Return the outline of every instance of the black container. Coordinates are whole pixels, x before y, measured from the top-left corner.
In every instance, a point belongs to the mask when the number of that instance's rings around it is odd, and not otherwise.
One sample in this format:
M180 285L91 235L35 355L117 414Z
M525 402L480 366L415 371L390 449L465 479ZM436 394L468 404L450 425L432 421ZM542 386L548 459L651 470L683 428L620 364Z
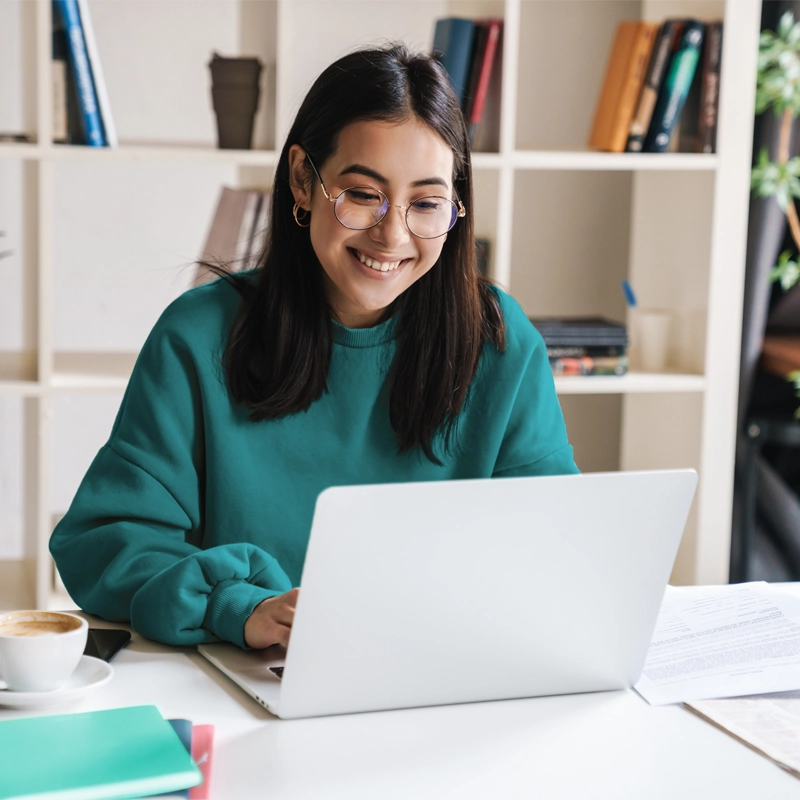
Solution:
M250 149L252 145L252 138L255 115L258 105L260 90L259 86L262 67L260 60L252 57L224 58L215 53L208 65L212 79L212 101L217 120L218 140L218 147L222 149Z

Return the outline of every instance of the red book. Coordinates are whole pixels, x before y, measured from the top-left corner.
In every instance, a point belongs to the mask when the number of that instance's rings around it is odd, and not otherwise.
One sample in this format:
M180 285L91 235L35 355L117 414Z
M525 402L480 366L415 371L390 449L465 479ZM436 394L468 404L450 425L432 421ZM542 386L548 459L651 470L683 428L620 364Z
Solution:
M480 52L476 53L476 58L480 60L476 64L476 80L471 104L468 110L468 124L477 125L481 120L486 101L493 66L502 27L502 19L491 18L475 23L485 28L485 43Z
M210 800L210 788L214 730L214 725L193 725L192 732L191 755L203 776L202 784L191 788L189 794L190 800Z

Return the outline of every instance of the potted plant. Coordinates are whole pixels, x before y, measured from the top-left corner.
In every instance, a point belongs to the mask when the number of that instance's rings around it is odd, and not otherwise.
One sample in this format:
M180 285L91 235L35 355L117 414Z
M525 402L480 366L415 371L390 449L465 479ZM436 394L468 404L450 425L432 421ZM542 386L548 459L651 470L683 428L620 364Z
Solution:
M756 113L760 114L771 108L781 119L776 160L772 162L766 149L761 150L757 163L751 173L751 188L760 197L774 197L786 216L790 231L796 247L800 252L800 219L794 200L800 197L800 156L790 157L790 139L794 120L800 113L800 23L796 22L790 10L781 17L776 31L762 31L759 44L756 97ZM800 259L789 250L784 250L770 273L770 280L779 282L785 292L800 280ZM800 398L800 370L787 373L787 380L793 383L796 395ZM800 406L795 412L795 418L800 419Z

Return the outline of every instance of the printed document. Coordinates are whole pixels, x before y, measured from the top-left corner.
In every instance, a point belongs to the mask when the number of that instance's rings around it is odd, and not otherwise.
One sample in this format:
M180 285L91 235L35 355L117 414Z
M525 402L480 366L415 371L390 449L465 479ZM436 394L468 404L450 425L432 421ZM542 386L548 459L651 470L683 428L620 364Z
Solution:
M796 776L800 778L800 692L795 692L727 699L689 701L685 706L695 713L719 727L767 757Z
M687 701L800 690L800 599L762 582L724 586L696 587L667 587L642 675L635 688L652 706Z

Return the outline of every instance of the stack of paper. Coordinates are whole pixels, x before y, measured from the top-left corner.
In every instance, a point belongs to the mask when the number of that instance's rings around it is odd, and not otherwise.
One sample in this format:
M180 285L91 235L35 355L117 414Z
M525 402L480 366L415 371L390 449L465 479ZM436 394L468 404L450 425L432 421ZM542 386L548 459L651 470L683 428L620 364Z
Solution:
M773 761L796 776L800 778L800 691L739 698L686 702L686 707L724 730Z
M634 688L653 705L683 702L687 708L800 777L800 600L764 582L726 586L667 588L641 679Z
M652 705L698 700L800 690L800 600L762 582L724 586L667 588L642 675L635 688Z

